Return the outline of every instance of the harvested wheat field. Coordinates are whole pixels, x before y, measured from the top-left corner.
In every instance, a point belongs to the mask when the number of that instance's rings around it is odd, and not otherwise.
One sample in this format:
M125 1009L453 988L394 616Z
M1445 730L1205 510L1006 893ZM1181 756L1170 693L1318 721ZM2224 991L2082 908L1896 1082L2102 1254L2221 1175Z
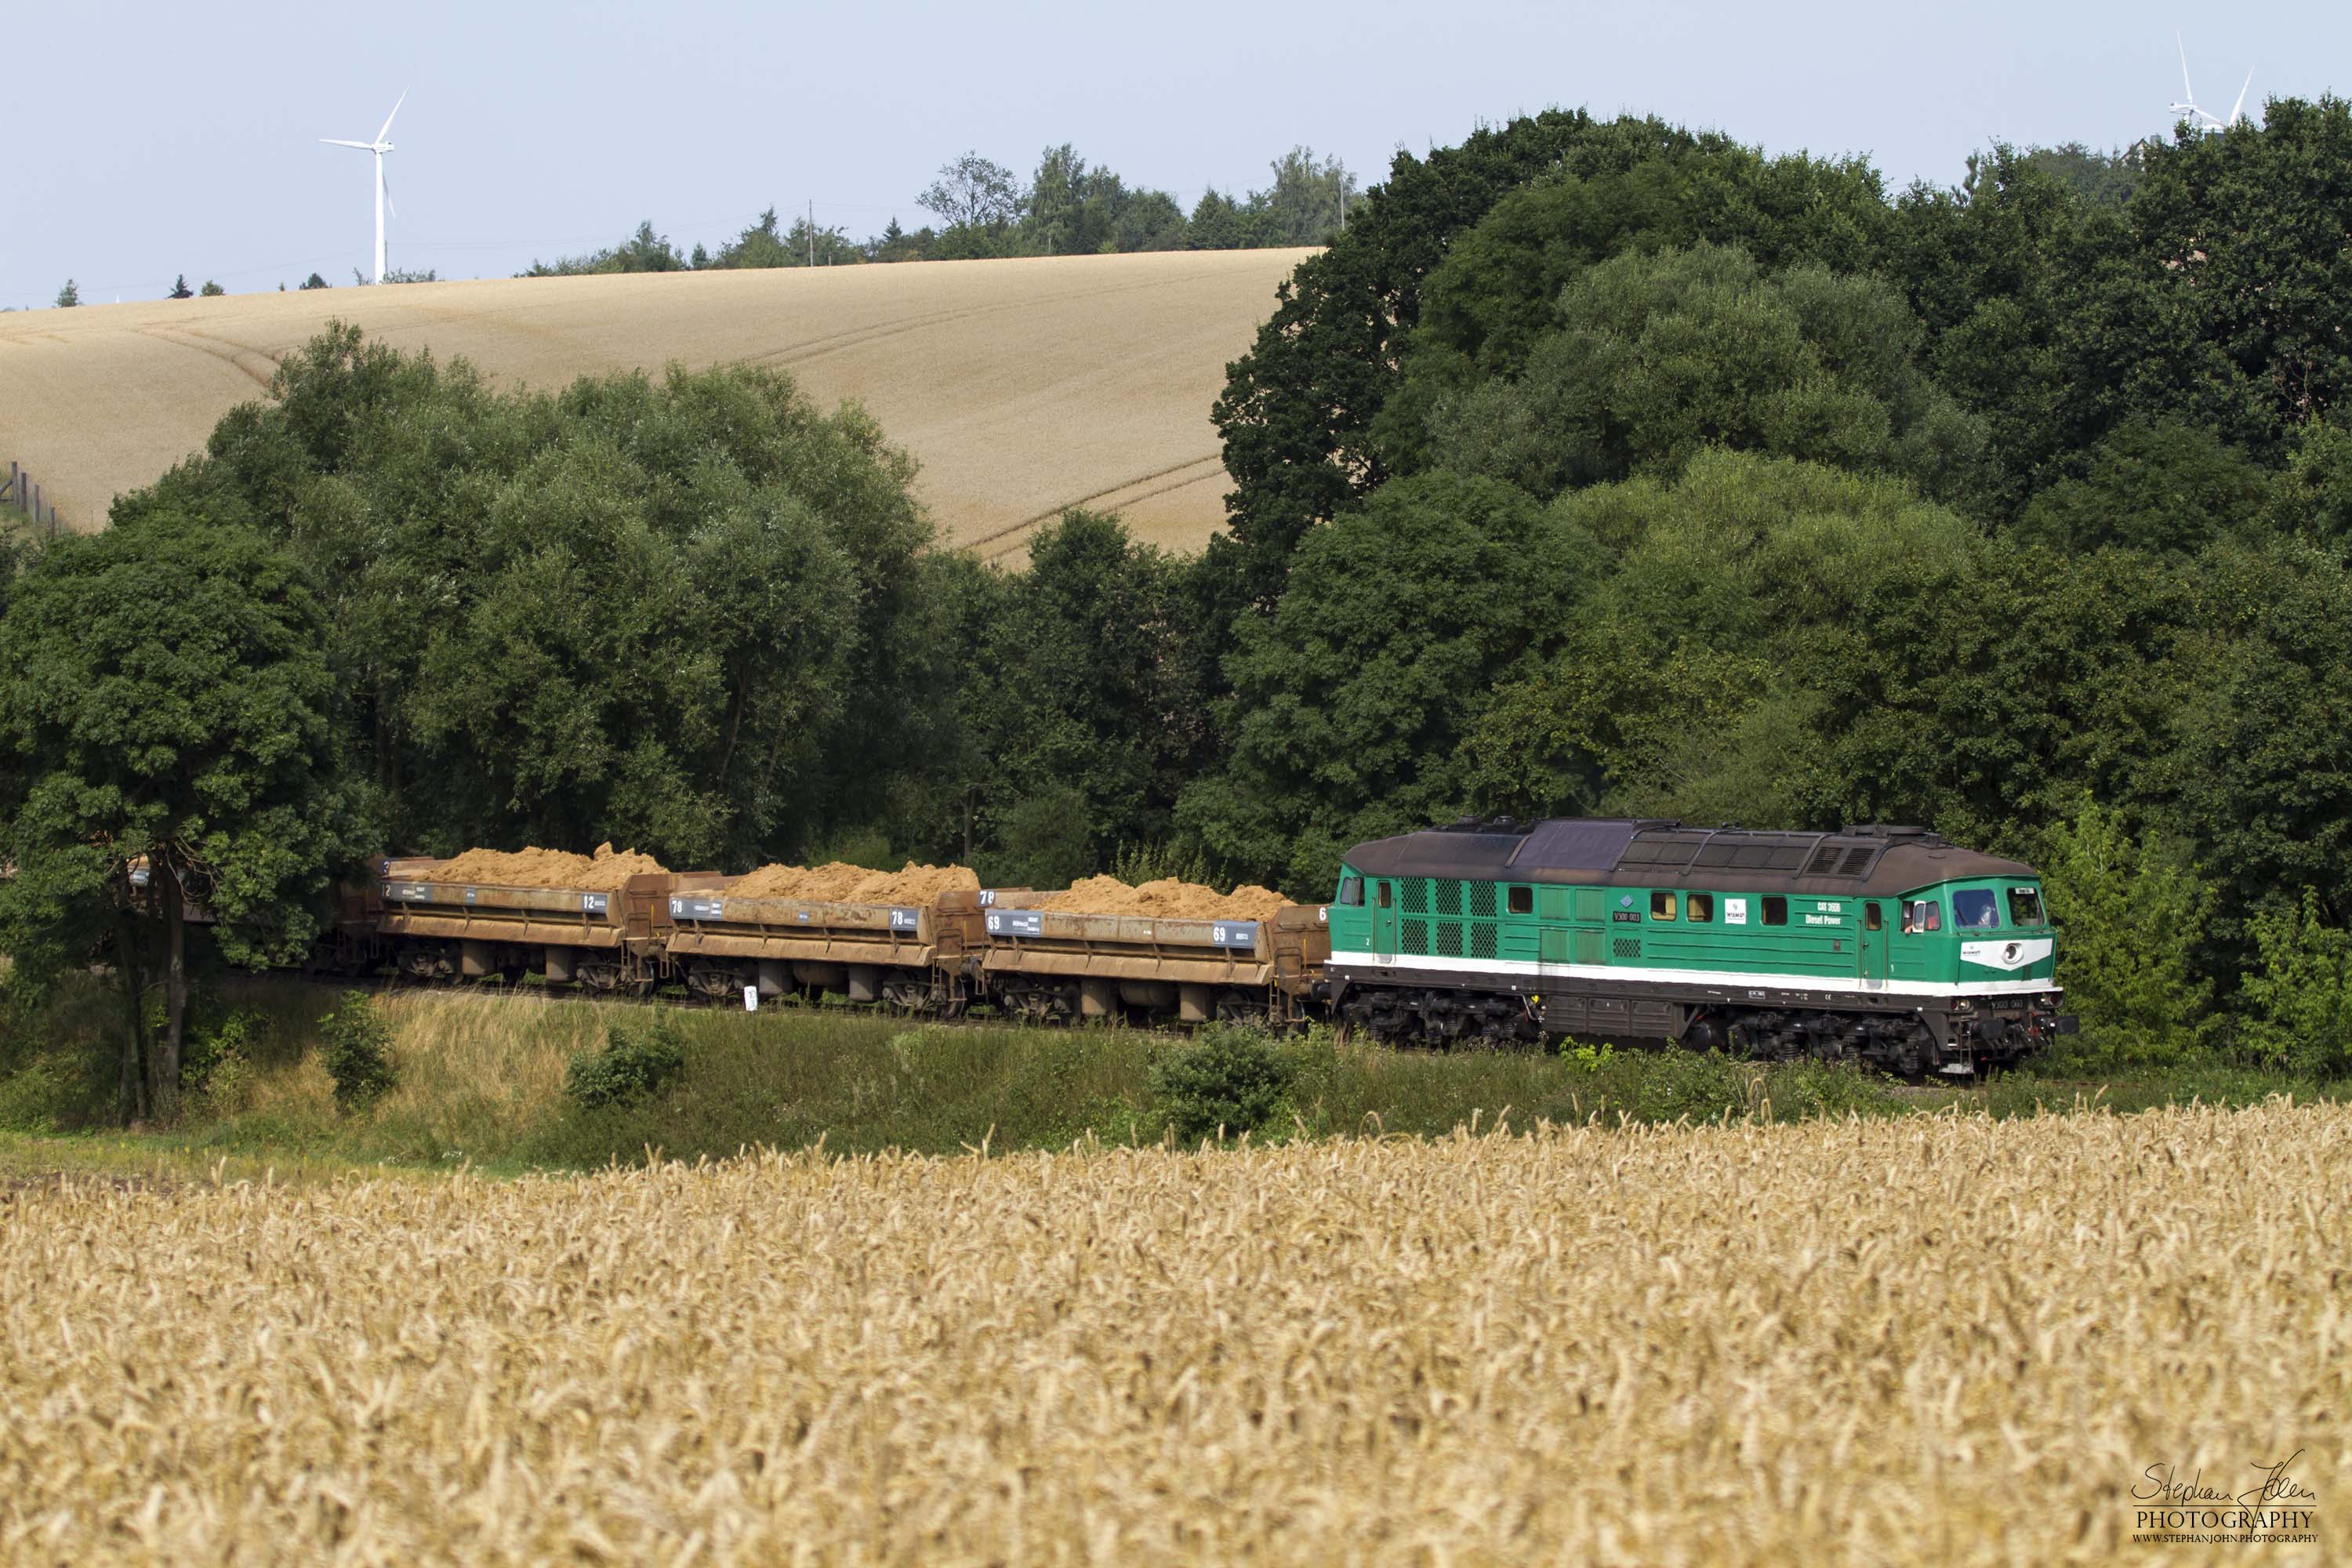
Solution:
M0 1197L0 1558L17 1563L1679 1563L2246 1561L2246 1552L2133 1543L2132 1489L2157 1465L2234 1493L2287 1457L2317 1542L2267 1548L2261 1560L2318 1562L2352 1530L2352 1321L2342 1242L2352 1194L2352 1110L2257 1110L1538 1133L1202 1152L1085 1148L1057 1156L830 1162L806 1155L508 1183L423 1177L308 1185L23 1183Z
M918 487L945 538L995 556L1020 552L1026 527L1076 504L1121 511L1140 538L1195 549L1221 524L1226 480L1210 414L1225 373L1274 309L1276 288L1309 251L1269 249L438 283L99 306L0 316L0 458L26 464L74 527L99 526L114 495L149 483L202 444L228 407L263 394L278 357L340 316L398 348L469 358L499 384L554 387L590 372L748 361L787 369L820 404L857 398L923 466Z

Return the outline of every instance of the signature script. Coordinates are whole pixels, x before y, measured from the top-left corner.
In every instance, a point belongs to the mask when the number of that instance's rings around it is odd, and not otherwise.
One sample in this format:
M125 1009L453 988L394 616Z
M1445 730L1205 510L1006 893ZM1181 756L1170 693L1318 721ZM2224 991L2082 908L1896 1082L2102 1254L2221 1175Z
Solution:
M2147 1467L2142 1482L2134 1487L2131 1496L2137 1502L2158 1502L2175 1507L2201 1503L2219 1503L2250 1507L2263 1507L2283 1502L2316 1501L2316 1494L2300 1484L2288 1472L2291 1466L2302 1458L2304 1450L2300 1449L2276 1463L2256 1463L2252 1468L2262 1479L2257 1486L2234 1494L2203 1485L2201 1468L2184 1482L2178 1479L2176 1467L2160 1463Z

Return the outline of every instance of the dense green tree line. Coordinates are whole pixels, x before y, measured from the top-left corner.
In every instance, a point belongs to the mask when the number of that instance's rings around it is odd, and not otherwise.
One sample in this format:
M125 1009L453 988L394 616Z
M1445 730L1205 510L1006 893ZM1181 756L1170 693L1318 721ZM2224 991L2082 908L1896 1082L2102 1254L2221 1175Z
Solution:
M2335 100L2271 103L2263 122L2108 154L1994 148L1958 187L1885 195L1865 165L1762 154L1653 121L1541 114L1397 164L1346 234L1300 268L1217 408L1234 480L1232 531L1203 562L1212 596L1238 615L1220 715L1225 766L1180 799L1177 820L1231 870L1303 884L1353 837L1456 812L1603 810L1813 827L1901 819L2050 862L2084 1011L2107 1037L2177 1044L2215 1034L2341 1070L2351 895L2341 876L2352 812L2343 692L2352 669L2346 312L2352 304L2352 117ZM1462 548L1514 510L1525 517L1489 571ZM1464 661L1465 605L1515 630ZM1444 699L1396 674L1428 663Z
M1314 246L1343 229L1358 191L1354 177L1338 159L1299 146L1271 163L1268 186L1236 196L1210 187L1187 213L1171 192L1129 184L1115 170L1090 163L1066 142L1045 149L1026 183L1011 169L972 152L949 163L916 200L939 221L908 232L893 217L882 233L857 241L837 226L815 225L808 215L782 223L772 205L715 252L700 245L682 253L647 220L621 243L584 255L533 263L521 277L797 267L914 260Z
M558 393L498 394L469 371L331 331L284 363L269 398L226 418L203 454L119 508L101 539L63 543L14 574L0 636L16 670L49 670L72 705L8 690L0 782L16 879L0 896L0 939L32 975L129 908L165 964L161 904L126 880L144 855L198 896L256 911L249 956L303 934L302 897L363 849L629 842L684 867L825 855L961 857L999 883L1046 885L1144 853L1317 895L1350 842L1469 814L1624 813L1803 827L1907 820L2047 866L2075 1001L2105 1049L2159 1056L2215 1043L2342 1071L2352 993L2352 437L2344 432L2352 293L2352 115L2335 100L2270 105L2263 122L2108 154L1992 150L1958 187L1888 195L1866 164L1762 153L1654 121L1541 114L1396 164L1289 283L1216 407L1234 484L1230 531L1192 559L1137 544L1115 520L1075 512L1034 535L1026 570L999 573L933 546L906 460L856 409L815 410L780 374L751 369L589 378ZM967 168L940 200L971 234L1039 221L1078 246L1126 232L1108 182L1064 148L1037 182ZM192 589L162 622L185 660L142 651L123 605L184 575ZM255 780L215 799L196 776ZM741 244L788 243L766 219Z

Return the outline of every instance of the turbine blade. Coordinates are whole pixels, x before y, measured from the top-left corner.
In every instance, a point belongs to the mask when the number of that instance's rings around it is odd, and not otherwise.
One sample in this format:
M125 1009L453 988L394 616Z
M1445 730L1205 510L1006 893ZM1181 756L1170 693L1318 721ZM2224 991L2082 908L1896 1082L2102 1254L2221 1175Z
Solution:
M360 150L374 151L373 143L341 139L318 139L321 143L349 147Z
M2253 69L2250 68L2245 82L2231 113L2229 123L2235 123L2241 119L2242 107L2247 92L2250 89Z
M2189 68L2185 53L2185 44L2182 40L2180 32L2176 28L2176 44L2179 50L2183 70L2184 85L2184 97L2193 104L2193 86L2190 84Z
M375 139L376 143L382 143L399 109L404 101L406 89L404 89Z
M397 215L396 205L393 199L387 177L383 182L383 187L387 209L391 216L396 218Z

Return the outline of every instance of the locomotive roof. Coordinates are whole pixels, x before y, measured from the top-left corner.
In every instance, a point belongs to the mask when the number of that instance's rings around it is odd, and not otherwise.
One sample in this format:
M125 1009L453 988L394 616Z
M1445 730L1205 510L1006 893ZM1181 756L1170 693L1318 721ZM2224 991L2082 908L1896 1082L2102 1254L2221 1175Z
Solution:
M1890 897L1949 879L2033 877L2029 865L1958 847L1923 828L1873 824L1824 834L1692 827L1674 819L1561 818L1520 825L1508 819L1465 823L1360 844L1346 856L1348 864L1369 875L1511 882L1625 886L1820 895Z

